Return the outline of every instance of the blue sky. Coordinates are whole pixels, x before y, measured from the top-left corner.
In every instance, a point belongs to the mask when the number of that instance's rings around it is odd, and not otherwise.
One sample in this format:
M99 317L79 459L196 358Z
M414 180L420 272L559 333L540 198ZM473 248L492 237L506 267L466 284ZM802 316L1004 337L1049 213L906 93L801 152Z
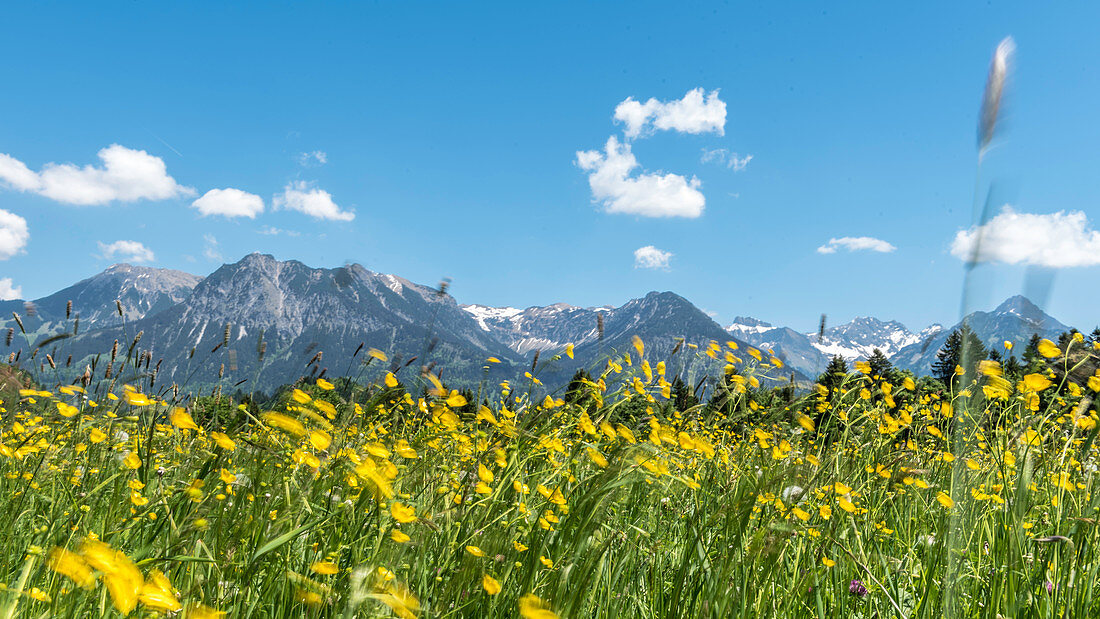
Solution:
M983 163L979 193L1014 208L989 235L1005 245L975 272L975 306L988 308L1011 294L1050 285L1045 307L1061 321L1090 329L1098 322L1100 237L1096 234L1100 124L1095 121L1100 86L1098 5L1013 3L991 6L806 3L780 9L771 3L718 5L557 3L538 8L520 2L491 5L420 4L24 3L7 8L0 35L5 95L0 101L0 259L0 281L35 299L124 259L205 274L254 250L323 267L351 261L426 284L449 276L459 302L522 307L561 301L579 305L618 304L652 290L674 290L726 323L739 314L812 330L823 312L834 325L860 314L900 320L913 329L958 318L964 264L951 251L955 234L970 227L976 168L976 119L993 49L1010 34L1017 46L999 134ZM612 136L638 160L629 177L580 159L578 151L602 151ZM724 104L722 123L667 106L695 90ZM669 205L641 195L642 202L679 216L654 217L637 203L647 175L666 175ZM895 249L818 252L834 237L877 238ZM614 112L631 97L648 120L635 137ZM194 202L213 190L235 189L205 202L238 216L205 215ZM588 174L598 168L611 175L599 186L613 198L597 201ZM672 255L644 251L654 269L635 265L635 251L647 246Z

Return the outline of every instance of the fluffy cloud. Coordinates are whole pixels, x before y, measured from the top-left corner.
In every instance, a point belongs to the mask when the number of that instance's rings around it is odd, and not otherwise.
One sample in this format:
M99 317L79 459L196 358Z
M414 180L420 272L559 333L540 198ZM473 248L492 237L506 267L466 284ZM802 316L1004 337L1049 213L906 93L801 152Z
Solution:
M669 267L669 263L674 254L670 252L658 249L651 245L642 247L634 251L634 268L660 269L667 270Z
M1100 265L1100 232L1091 229L1085 214L1078 211L1043 214L1018 213L1006 205L1000 213L984 225L960 231L956 235L951 247L951 254L967 262L1001 262L1011 264L1024 264L1055 268Z
M29 169L24 163L6 154L0 153L0 180L6 183L11 187L20 191L33 191L39 188L40 184L40 180L37 174Z
M895 251L896 247L889 243L883 240L871 237L842 237L840 238L832 238L824 245L817 248L817 252L823 254L833 254L839 249L843 249L850 252L857 251L871 251L883 253L887 253Z
M319 150L308 152L299 153L298 160L299 164L304 167L317 167L327 163L327 154L326 152Z
M168 174L163 160L142 150L134 150L115 144L97 152L103 164L98 167L91 165L81 167L71 164L48 163L37 174L20 161L6 154L0 154L0 181L19 191L36 193L59 202L78 205L99 205L115 201L130 202L143 199L158 200L194 195L194 190L180 185Z
M129 240L119 240L109 244L98 241L98 244L102 257L109 260L120 259L124 261L136 263L147 262L151 261L155 259L154 253L140 242Z
M11 278L0 278L0 301L12 300L21 298L22 294L21 287L14 286Z
M0 209L0 260L4 260L12 257L21 251L26 245L29 240L29 230L25 219L13 213Z
M273 201L275 207L298 211L316 218L340 221L352 221L355 217L355 213L348 211L341 211L328 192L314 187L304 181L294 181L286 186L282 195L277 195Z
M629 139L660 130L674 130L679 132L695 134L712 133L723 135L726 116L726 104L718 98L717 90L705 94L703 88L697 88L687 92L682 99L665 102L652 98L642 103L630 97L620 103L615 109L614 119L625 124L624 134Z
M695 218L701 215L705 206L705 198L698 188L701 182L693 176L690 180L681 175L645 173L631 177L632 171L639 166L628 143L621 144L613 135L607 141L604 152L596 151L577 151L576 162L579 167L589 173L589 182L595 201L601 202L609 213L624 213L652 217L682 217Z
M743 156L724 148L712 149L714 150L703 149L703 153L701 157L701 162L706 163L715 163L725 166L735 172L739 172L743 170L753 158L751 154Z
M253 219L265 210L262 197L234 188L212 189L193 202L192 206L198 210L202 216L221 215L227 217L246 217Z

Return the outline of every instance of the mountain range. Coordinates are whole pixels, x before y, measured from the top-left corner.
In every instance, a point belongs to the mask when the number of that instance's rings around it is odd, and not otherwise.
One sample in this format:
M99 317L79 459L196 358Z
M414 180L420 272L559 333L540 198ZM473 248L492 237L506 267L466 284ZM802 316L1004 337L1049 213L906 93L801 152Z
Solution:
M933 324L915 333L896 321L885 321L872 317L858 317L847 323L823 330L819 333L801 333L785 327L776 327L754 318L738 317L727 327L728 331L759 347L770 347L782 352L790 364L806 375L817 376L833 356L838 355L849 361L864 360L877 348L897 367L921 375L929 373L939 351L951 333L962 326L962 321L950 328ZM1009 298L991 311L975 311L965 318L987 347L1001 349L1005 340L1022 349L1033 334L1053 339L1070 328L1044 312L1024 296L1017 295Z
M649 358L665 360L670 375L706 373L697 360L711 341L769 350L786 363L781 378L805 382L819 374L833 355L862 360L878 348L899 367L926 374L950 330L935 324L915 334L898 322L865 317L809 334L742 316L724 328L684 298L671 292L652 292L617 307L578 307L560 303L523 309L458 304L445 290L417 284L394 275L375 273L355 264L325 270L255 252L202 278L178 271L120 264L48 296L31 301L0 301L0 327L16 330L7 354L19 356L21 366L41 369L46 353L70 375L78 374L98 356L97 375L116 340L125 352L140 332L137 353L147 353L149 372L158 367L158 383L200 387L224 385L264 391L311 373L358 376L381 371L378 364L364 369L370 347L390 354L384 368L412 377L427 365L455 384L473 385L482 380L516 379L541 356L536 372L547 386L562 386L577 368L598 366L610 353L631 351L633 335L643 338ZM969 323L990 346L1007 340L1023 345L1033 332L1049 338L1069 329L1022 297L1012 297L990 312L975 312ZM574 344L573 359L561 354L567 344ZM24 336L13 316L23 321Z

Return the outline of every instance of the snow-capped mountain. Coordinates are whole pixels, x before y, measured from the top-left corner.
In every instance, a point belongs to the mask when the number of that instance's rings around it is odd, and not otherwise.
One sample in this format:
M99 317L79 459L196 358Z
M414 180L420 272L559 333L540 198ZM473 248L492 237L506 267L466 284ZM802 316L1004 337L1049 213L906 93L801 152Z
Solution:
M569 343L579 346L597 337L597 313L604 313L606 319L612 310L605 308L583 308L560 303L547 306L536 306L521 310L509 307L497 308L480 305L464 305L460 307L474 318L484 331L520 355L526 355L536 350L560 349Z
M518 354L529 356L536 350L559 352L569 343L574 344L576 361L571 366L587 365L614 351L629 352L634 334L641 337L651 358L659 359L677 351L678 357L666 359L674 370L690 361L689 347L680 344L681 339L688 344L703 348L711 341L733 341L741 347L751 344L736 333L729 334L708 316L684 298L670 292L651 292L644 297L631 300L619 307L606 306L583 308L561 303L524 309L490 307L479 305L462 306L486 332ZM805 378L796 365L791 365L798 378ZM561 367L568 365L564 360L558 360Z
M918 334L912 333L902 324L896 321L884 321L871 317L857 317L850 322L824 330L819 342L817 333L806 334L813 346L829 357L839 355L847 359L864 359L870 356L876 348L889 358L904 347L917 343L942 330L942 326L937 324L928 327Z
M727 332L741 337L758 347L771 348L781 355L794 367L808 376L815 376L821 372L833 356L839 355L850 362L868 358L877 347L889 358L904 347L924 340L943 330L940 325L932 325L916 335L898 321L884 321L871 317L859 317L847 323L826 329L819 338L818 333L801 333L786 327L774 327L769 323L750 317L737 317L727 328Z
M749 337L769 331L774 329L773 324L750 317L742 316L737 316L730 325L726 326L726 331L732 334L740 334Z
M764 327L768 323L746 324L736 321L744 318L739 318L727 329L731 333L735 333L758 348L773 350L785 360L789 365L808 377L816 377L828 363L829 358L816 348L805 334L786 327ZM743 327L740 331L736 327Z
M1018 295L1009 298L991 311L976 311L967 316L966 321L982 340L986 347L1004 351L1003 341L1013 342L1013 349L1017 354L1022 351L1033 334L1037 334L1044 338L1055 339L1070 328L1044 312L1024 296ZM897 367L912 370L920 375L929 373L939 351L950 334L961 326L961 322L950 329L941 329L898 351L891 359Z

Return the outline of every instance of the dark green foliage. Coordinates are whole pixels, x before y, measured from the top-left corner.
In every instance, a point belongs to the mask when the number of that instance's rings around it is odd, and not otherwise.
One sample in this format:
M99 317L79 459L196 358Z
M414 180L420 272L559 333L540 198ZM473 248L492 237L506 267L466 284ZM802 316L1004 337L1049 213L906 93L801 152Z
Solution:
M1045 365L1045 361L1038 351L1038 345L1042 338L1037 334L1033 334L1030 339L1022 355L1025 372L1029 373L1036 371Z
M240 410L237 403L230 397L221 395L196 397L192 402L190 408L191 416L199 426L211 429L223 428L236 429L242 427L248 423L248 418L244 411ZM245 403L246 408L251 408L250 412L255 415L259 412L255 406Z
M969 326L964 324L961 328L953 331L937 354L937 359L932 368L932 375L947 387L956 386L956 367L963 367L966 374L972 376L979 361L987 358L988 352L979 337Z
M867 360L871 368L871 376L876 376L886 380L892 380L892 376L894 372L894 366L880 349L875 348L870 356Z
M682 412L691 409L699 404L699 400L696 396L678 374L673 380L671 384L671 399L676 410Z
M830 361L825 370L819 378L817 382L823 385L831 392L839 387L847 378L849 371L846 361L840 355L834 355Z
M566 403L589 407L595 407L596 402L592 394L592 389L590 385L593 381L591 376L587 370L582 368L577 370L572 377L566 388L563 398Z
M1002 362L1002 366L1004 373L1006 379L1014 383L1020 380L1024 374L1024 367L1016 357L1017 356L1012 355Z

